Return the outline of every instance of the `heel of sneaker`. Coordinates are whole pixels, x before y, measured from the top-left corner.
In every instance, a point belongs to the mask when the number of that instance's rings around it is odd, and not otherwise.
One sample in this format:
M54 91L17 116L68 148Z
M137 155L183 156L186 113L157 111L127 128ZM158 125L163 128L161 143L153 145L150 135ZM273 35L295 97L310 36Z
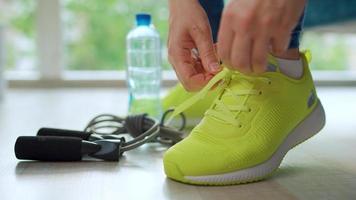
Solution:
M317 134L325 125L326 120L325 113L323 106L320 100L318 98L317 103L317 104L314 109L293 131L287 138L286 141L293 143L294 144L291 144L292 148L303 142L308 139Z

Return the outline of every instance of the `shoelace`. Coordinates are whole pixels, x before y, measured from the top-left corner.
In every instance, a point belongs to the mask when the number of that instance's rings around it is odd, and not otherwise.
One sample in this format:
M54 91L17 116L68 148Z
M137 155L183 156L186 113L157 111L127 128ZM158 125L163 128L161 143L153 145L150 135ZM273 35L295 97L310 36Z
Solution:
M217 84L219 85L214 89L220 89L225 90L223 95L231 95L237 98L240 96L251 95L257 95L261 93L254 89L245 89L237 91L232 91L228 86L228 84L232 78L238 78L242 81L247 82L251 85L253 81L260 80L268 83L271 81L267 78L263 77L249 77L240 73L234 72L224 67L222 71L215 75L204 88L192 97L188 99L175 108L174 107L174 111L167 121L168 125L174 117L181 113L195 103L204 98L209 91ZM240 105L226 105L222 100L222 96L215 100L213 107L216 109L209 109L205 114L224 121L237 126L241 125L235 120L234 112L239 111L248 111L249 109L248 107L242 104Z
M248 96L255 95L261 95L262 91L253 88L253 87L257 81L260 81L268 84L272 83L270 79L265 77L251 77L244 75L240 73L235 73L230 71L225 80L224 79L225 84L221 85L223 89L223 95L216 99L213 106L205 113L206 116L210 116L221 121L225 122L238 127L242 126L238 120L236 116L241 112L248 112L252 110L246 104L246 100ZM238 80L240 83L246 85L241 89L234 91L228 87L229 82L233 79ZM242 102L233 104L227 104L223 102L223 97L227 98L225 97L230 96L236 99L237 103L241 98L245 97Z
M223 67L223 70L213 77L205 87L192 97L188 99L175 108L173 113L168 119L166 124L168 124L178 115L200 100L204 98L209 91L213 87L218 83L221 82L216 89L224 89L225 95L232 95L236 97L248 95L257 95L261 92L254 89L245 89L237 91L233 91L227 87L227 80L231 79L233 75L238 76L238 78L241 78L241 81L247 81L252 82L258 80L271 84L271 80L265 77L251 77L238 73L231 71L225 67ZM214 101L214 105L205 114L222 120L233 125L240 127L241 125L236 118L234 112L249 111L249 108L245 105L245 102L239 105L226 105L222 100L222 96ZM310 62L312 58L309 50L302 51L302 53L308 63ZM273 56L269 55L268 58L269 62L276 65L277 62ZM215 105L219 110L219 112L213 109L212 109Z

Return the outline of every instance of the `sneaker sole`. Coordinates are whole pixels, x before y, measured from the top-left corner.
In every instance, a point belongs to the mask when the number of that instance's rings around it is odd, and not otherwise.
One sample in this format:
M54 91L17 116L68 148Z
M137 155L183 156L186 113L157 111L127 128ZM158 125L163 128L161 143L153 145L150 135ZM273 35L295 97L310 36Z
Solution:
M270 159L261 164L257 165L253 167L228 173L212 175L200 176L184 176L181 174L182 179L177 181L191 184L200 185L229 185L246 183L258 181L266 178L272 174L278 168L286 154L290 150L299 144L305 141L310 138L316 134L324 127L325 123L325 113L322 105L320 101L318 100L317 104L313 111L300 123L290 132L284 141ZM170 167L176 167L178 170L177 166L172 166Z

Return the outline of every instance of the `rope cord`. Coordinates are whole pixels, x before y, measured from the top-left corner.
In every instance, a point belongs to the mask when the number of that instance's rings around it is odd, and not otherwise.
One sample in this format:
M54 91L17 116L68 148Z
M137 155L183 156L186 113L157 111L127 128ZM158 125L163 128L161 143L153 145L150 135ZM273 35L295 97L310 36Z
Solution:
M95 140L100 139L119 139L123 141L121 149L121 152L128 151L136 148L146 143L151 142L158 142L163 144L167 144L171 145L176 143L183 139L183 133L182 131L185 127L186 120L184 115L182 112L180 116L181 116L182 123L179 129L171 127L163 126L168 115L174 111L172 109L164 112L160 121L160 122L150 117L146 114L130 115L125 118L110 114L102 114L95 117L91 120L84 129L85 132L91 132L91 139ZM123 135L129 136L130 140L126 139Z

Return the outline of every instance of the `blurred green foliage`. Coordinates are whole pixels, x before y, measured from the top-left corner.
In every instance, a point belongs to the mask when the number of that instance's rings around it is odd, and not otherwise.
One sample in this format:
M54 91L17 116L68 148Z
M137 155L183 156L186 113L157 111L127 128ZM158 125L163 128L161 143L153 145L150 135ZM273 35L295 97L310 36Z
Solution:
M21 30L21 32L29 37L35 37L35 28L34 30L35 22L35 10L36 2L32 0L22 0L17 4L18 6L18 11L14 17L12 17L10 23L12 27L16 29Z
M166 57L166 45L168 30L168 9L166 0L108 0L104 1L96 0L62 0L63 10L63 32L65 41L66 63L67 69L74 70L125 70L125 38L129 30L133 28L135 19L135 14L141 12L151 13L154 24L161 36L163 53L163 65L164 69L171 69ZM312 68L316 70L345 70L348 66L348 51L347 40L341 35L330 38L317 33L308 32L303 35L302 48L311 49L313 54ZM10 27L19 33L33 40L35 39L35 1L31 0L17 0L20 10L12 15L10 22ZM8 63L14 63L14 59L22 59L16 55L15 47L8 47Z
M162 42L162 47L165 47L168 29L167 24L168 13L167 6L167 1L163 0L154 1L130 0L123 1L115 0L100 1L96 0L87 1L83 0L66 0L64 6L66 16L64 20L65 27L67 62L69 69L79 70L83 69L88 70L112 70L125 68L125 42L126 34L133 28L135 20L135 14L139 12L146 12L152 15L154 25L158 30L161 36ZM163 59L163 64L166 69L169 68L167 61ZM78 33L74 36L72 33Z
M321 35L317 33L311 32L306 32L303 36L301 47L303 49L310 49L312 53L312 60L311 65L312 69L317 70L346 70L349 64L348 59L348 47L346 43L347 39L342 35Z
M35 12L36 2L32 0L20 0L11 2L15 5L13 10L9 10L5 13L1 13L1 17L5 22L6 28L11 28L12 32L22 36L34 42L36 30L35 32ZM13 43L6 43L6 67L7 69L16 67L17 60L26 57L35 57L36 52L34 50L28 51L24 49L18 47Z

